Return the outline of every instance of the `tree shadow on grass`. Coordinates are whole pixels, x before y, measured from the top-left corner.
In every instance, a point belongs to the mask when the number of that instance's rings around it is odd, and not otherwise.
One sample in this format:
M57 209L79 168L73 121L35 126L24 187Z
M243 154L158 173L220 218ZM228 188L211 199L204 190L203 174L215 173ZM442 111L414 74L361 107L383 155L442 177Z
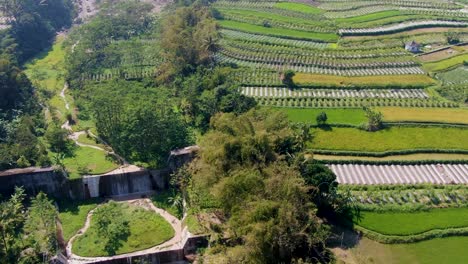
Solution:
M332 126L331 126L327 124L321 124L323 125L318 125L317 127L322 130L325 131L331 131L333 130Z
M109 256L117 255L116 254L117 250L121 248L123 245L123 243L127 242L130 235L130 229L129 224L128 222L124 222L122 227L118 228L118 232L116 232L110 236L109 237L105 245L104 249Z

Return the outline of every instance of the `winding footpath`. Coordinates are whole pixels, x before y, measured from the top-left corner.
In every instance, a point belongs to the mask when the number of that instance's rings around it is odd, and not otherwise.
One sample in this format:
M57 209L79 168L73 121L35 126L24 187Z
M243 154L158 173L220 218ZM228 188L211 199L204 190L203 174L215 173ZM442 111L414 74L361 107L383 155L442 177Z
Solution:
M182 222L178 219L164 210L156 207L149 198L143 199L125 200L119 202L126 202L132 205L140 206L148 210L151 210L160 215L172 226L175 232L173 237L169 240L163 243L144 250L107 257L82 257L72 253L72 249L73 243L76 239L87 231L90 227L92 215L98 207L103 205L103 203L88 213L85 224L68 242L66 248L66 252L70 264L83 264L116 259L120 258L133 257L142 255L155 253L163 251L179 249L183 248L184 236L190 236L190 234L187 230L182 228Z

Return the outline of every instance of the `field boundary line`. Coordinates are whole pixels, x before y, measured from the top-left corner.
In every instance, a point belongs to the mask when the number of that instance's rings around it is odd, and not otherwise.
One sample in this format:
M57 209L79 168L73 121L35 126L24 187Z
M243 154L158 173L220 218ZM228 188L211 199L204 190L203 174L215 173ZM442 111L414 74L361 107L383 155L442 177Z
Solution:
M367 237L378 242L386 244L394 244L413 243L431 239L438 238L453 236L461 236L468 235L468 227L455 228L435 229L430 230L422 233L410 235L385 235L375 231L367 229L363 227L356 224L353 228L358 231Z

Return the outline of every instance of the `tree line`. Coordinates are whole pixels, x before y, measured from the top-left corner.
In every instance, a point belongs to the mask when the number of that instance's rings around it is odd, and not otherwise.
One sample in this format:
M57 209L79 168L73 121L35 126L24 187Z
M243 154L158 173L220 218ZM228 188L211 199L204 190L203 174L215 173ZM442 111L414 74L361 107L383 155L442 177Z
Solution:
M9 0L1 0L0 5L0 13L10 19L11 28L0 31L0 170L18 167L38 166L49 165L50 161L47 155L47 147L37 139L44 134L45 126L44 119L41 113L41 108L31 83L21 68L22 64L50 46L56 31L71 25L74 9L72 2L68 0L55 0L39 1L23 0L19 1Z

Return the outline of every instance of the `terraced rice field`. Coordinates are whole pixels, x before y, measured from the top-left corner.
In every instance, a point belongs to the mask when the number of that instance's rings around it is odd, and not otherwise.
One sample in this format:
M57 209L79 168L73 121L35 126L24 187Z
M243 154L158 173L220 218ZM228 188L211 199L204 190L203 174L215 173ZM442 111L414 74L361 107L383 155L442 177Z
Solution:
M364 185L387 184L421 184L425 183L438 184L468 184L468 165L464 164L446 164L438 165L434 164L426 165L355 165L351 164L341 165L333 165L328 165L333 172L337 175L337 181L342 184L357 184Z
M338 86L355 86L378 85L386 86L397 85L395 86L402 85L427 86L435 83L435 81L429 77L425 75L410 75L378 76L380 75L372 76L363 76L353 77L339 76L319 74L298 73L293 77L295 84L304 84L302 85L311 84L329 85Z
M334 127L329 130L313 129L314 138L309 145L310 148L315 149L341 151L382 152L391 151L422 150L468 150L468 130L463 128L433 127L418 127L395 126L374 132L369 132L353 128L340 128Z

